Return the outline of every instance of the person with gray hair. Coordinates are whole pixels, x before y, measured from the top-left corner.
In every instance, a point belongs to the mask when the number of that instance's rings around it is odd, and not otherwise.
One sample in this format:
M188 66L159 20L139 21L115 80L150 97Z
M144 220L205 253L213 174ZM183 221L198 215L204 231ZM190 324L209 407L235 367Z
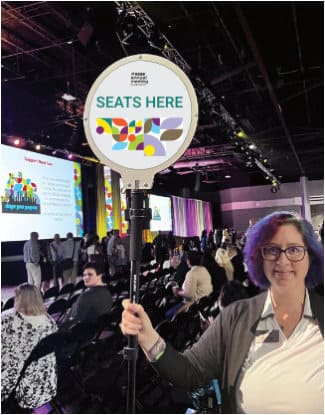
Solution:
M38 241L39 236L37 232L31 232L30 236L30 240L26 241L23 247L24 262L25 262L27 274L27 279L29 284L32 284L39 288L40 288L41 284L41 278L40 255L40 247Z

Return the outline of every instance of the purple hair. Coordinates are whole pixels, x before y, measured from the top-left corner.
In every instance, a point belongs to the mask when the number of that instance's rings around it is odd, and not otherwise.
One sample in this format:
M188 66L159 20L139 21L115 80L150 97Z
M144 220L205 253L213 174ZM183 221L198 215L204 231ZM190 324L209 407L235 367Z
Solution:
M317 240L312 226L308 221L289 212L274 212L261 219L248 231L247 240L244 250L245 262L248 268L249 277L255 284L261 288L268 288L270 284L264 273L263 266L263 259L261 253L261 247L268 243L277 231L280 226L289 224L295 226L302 236L304 243L308 250L310 263L305 282L307 288L315 287L323 283L323 249L321 245Z

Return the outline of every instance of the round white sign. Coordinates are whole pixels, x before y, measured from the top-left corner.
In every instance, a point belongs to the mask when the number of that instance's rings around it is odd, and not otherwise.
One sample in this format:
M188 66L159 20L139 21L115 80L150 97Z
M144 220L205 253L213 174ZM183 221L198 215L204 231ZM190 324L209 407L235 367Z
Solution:
M86 99L84 118L85 133L90 146L93 151L100 160L114 170L120 173L127 188L151 188L154 174L169 166L181 156L190 144L196 129L198 117L198 105L195 91L189 79L180 68L165 58L153 55L144 54L127 57L116 62L103 71L93 84Z

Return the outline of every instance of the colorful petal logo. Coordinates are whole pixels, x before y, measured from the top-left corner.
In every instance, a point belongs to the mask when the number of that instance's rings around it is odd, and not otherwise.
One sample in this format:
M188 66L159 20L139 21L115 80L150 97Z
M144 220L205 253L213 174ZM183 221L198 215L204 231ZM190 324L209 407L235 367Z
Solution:
M149 157L154 156L166 156L166 142L176 140L181 137L183 130L183 118L179 117L170 117L168 118L150 118L142 120L133 120L129 121L122 118L96 118L96 133L100 135L104 134L112 136L112 150L123 151L143 151L144 155Z

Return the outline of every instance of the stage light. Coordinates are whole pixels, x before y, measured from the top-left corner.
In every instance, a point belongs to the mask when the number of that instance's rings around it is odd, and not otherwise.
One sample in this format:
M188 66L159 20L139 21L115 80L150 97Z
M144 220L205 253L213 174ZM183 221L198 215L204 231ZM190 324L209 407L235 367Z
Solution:
M19 146L20 144L20 140L19 139L15 139L14 141L14 145Z
M249 149L254 150L256 149L255 143L254 145L253 143L249 145Z
M231 177L231 175L230 174L226 174L224 177L227 179L230 179Z
M266 158L265 159L264 157L263 162L265 165L268 161L268 159Z
M75 100L77 100L75 99L77 98L72 95L68 93L64 93L61 97L63 99L68 102Z
M239 138L246 139L250 138L248 136L244 131L240 130L241 131L237 132L237 137Z
M52 152L52 155L56 155L57 153L56 149L55 151L54 149Z
M41 145L39 144L38 143L35 147L35 148L38 152L41 148Z
M68 158L69 159L71 160L73 157L72 153L69 153Z

